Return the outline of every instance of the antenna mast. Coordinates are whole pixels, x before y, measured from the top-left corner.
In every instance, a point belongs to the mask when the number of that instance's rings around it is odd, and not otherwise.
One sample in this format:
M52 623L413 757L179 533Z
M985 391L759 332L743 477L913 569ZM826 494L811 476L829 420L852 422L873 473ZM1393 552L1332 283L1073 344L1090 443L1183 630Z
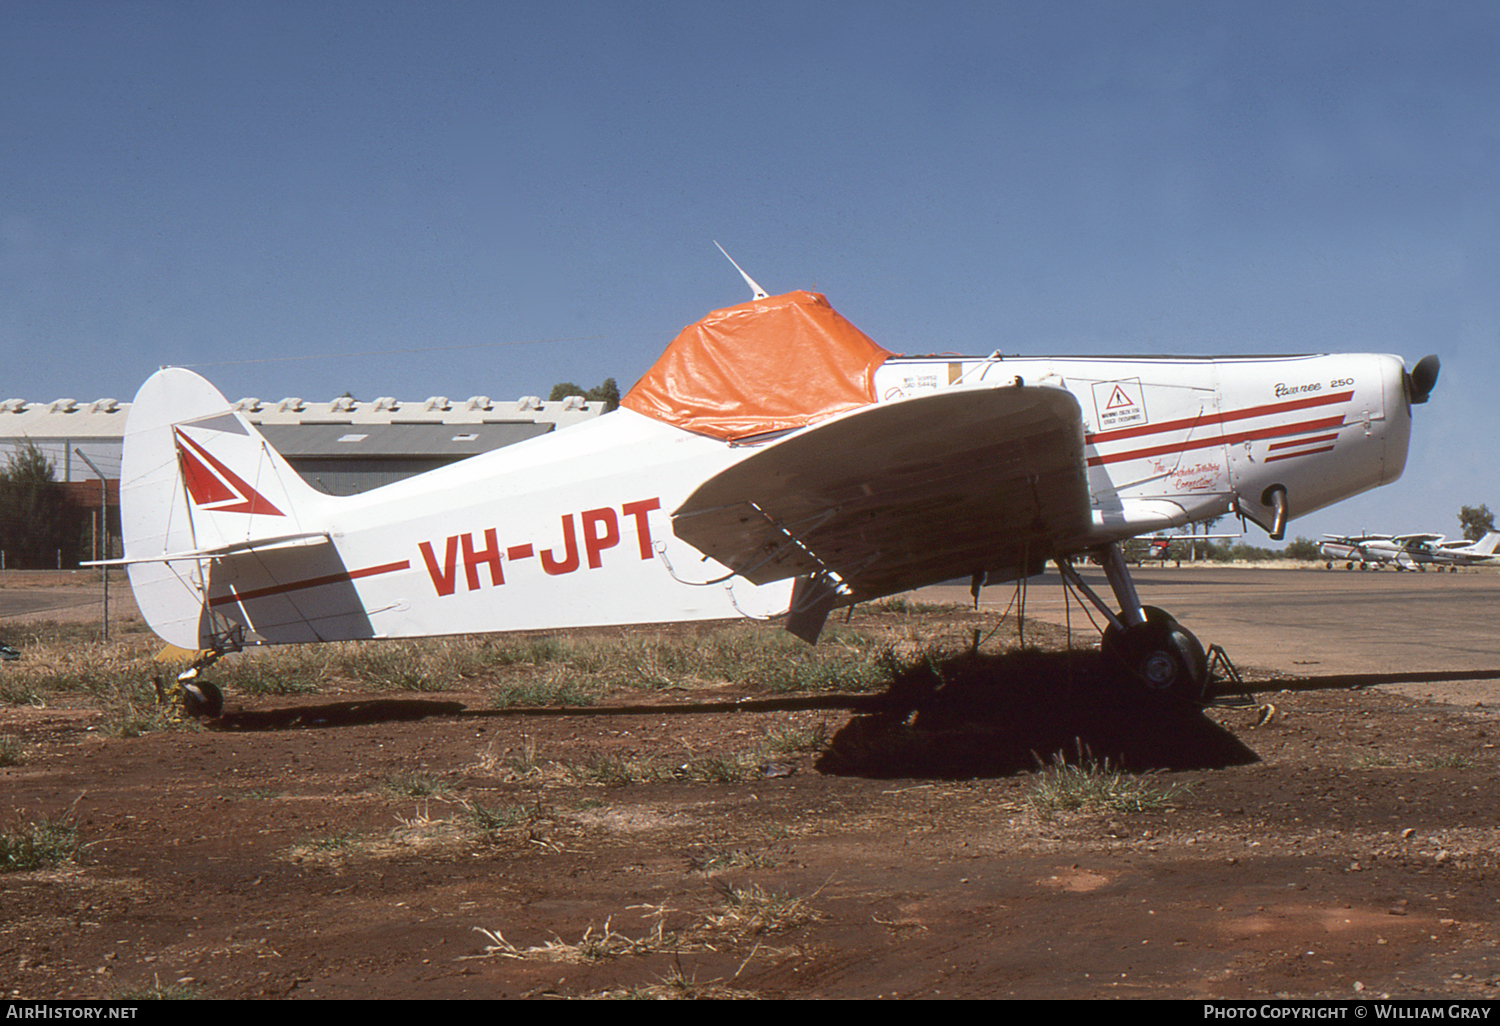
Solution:
M729 255L720 244L715 241L715 245L741 275L744 280L751 289L755 300L766 299L768 295L763 288L750 277Z

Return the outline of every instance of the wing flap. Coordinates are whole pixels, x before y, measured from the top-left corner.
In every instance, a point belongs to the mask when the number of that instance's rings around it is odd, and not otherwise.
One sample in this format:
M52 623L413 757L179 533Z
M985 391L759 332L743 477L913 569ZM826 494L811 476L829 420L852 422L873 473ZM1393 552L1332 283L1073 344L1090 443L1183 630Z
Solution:
M706 481L672 514L675 534L755 584L825 572L837 573L857 601L981 571L1010 576L1033 572L1065 541L1085 534L1090 521L1081 413L1073 395L1052 387L962 389L895 403L870 406L787 437Z

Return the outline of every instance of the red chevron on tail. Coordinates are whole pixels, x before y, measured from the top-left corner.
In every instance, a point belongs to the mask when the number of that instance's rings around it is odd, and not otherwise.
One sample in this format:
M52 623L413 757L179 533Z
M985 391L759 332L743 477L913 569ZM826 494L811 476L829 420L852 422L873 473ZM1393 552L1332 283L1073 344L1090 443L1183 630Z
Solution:
M184 483L194 503L201 508L214 512L232 512L285 517L284 513L205 449L188 437L181 430L173 429Z

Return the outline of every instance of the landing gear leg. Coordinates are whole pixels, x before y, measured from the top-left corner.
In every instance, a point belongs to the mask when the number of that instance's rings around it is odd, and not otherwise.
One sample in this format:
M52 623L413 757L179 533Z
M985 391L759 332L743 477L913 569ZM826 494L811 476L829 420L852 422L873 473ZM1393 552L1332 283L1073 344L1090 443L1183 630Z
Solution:
M1155 607L1141 606L1118 545L1113 544L1097 552L1121 611L1114 613L1079 579L1071 567L1059 561L1064 574L1096 605L1109 621L1101 642L1101 650L1106 658L1119 666L1150 695L1198 704L1203 704L1209 678L1207 654L1198 639L1167 613Z

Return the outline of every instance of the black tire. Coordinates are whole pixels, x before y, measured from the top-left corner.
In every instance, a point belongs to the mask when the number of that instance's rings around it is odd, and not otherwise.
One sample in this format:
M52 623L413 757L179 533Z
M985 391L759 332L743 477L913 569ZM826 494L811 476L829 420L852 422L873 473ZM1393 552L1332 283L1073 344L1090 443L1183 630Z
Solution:
M1105 632L1100 646L1105 658L1122 667L1149 695L1202 705L1208 683L1207 656L1199 640L1172 617L1157 607L1142 606L1147 622L1122 630L1111 625Z
M224 702L222 692L212 682L196 680L183 685L182 691L184 711L189 717L215 719L222 715Z

